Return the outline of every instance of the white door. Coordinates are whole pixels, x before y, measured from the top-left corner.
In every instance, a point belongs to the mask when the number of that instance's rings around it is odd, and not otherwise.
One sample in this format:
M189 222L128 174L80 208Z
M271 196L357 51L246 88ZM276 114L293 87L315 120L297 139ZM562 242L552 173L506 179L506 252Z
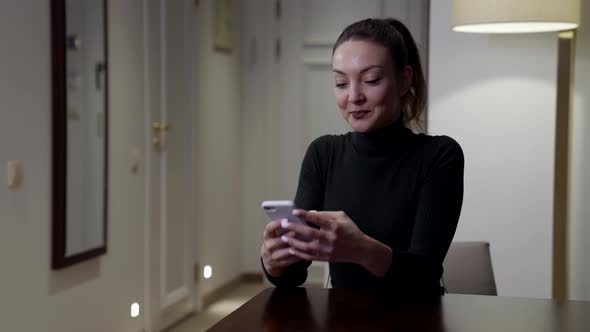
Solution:
M351 130L338 112L333 93L333 82L331 70L332 47L342 30L351 23L368 17L391 17L399 19L406 24L413 34L421 50L423 63L427 62L427 51L429 8L429 0L303 0L299 1L279 1L278 36L276 69L279 73L278 90L279 100L275 110L281 114L271 114L269 118L272 122L278 124L272 136L278 138L270 150L279 152L276 161L283 172L277 176L284 180L277 182L284 187L276 189L279 193L293 196L298 178L301 159L310 142L321 135L344 133ZM325 265L314 263L310 269L310 277L321 275L317 270L326 269Z
M195 294L191 268L194 261L194 244L191 223L194 218L193 166L192 127L193 102L190 92L193 86L195 44L189 33L195 21L196 9L191 0L144 0L145 70L147 169L147 218L148 224L146 238L146 324L149 331L160 331L187 315L195 309Z

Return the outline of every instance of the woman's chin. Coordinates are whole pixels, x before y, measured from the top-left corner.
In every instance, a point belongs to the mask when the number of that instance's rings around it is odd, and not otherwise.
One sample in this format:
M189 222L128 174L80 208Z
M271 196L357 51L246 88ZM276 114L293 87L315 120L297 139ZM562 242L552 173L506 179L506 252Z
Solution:
M348 119L348 123L351 128L354 132L363 133L365 133L371 131L374 125L373 121L361 120L352 119Z

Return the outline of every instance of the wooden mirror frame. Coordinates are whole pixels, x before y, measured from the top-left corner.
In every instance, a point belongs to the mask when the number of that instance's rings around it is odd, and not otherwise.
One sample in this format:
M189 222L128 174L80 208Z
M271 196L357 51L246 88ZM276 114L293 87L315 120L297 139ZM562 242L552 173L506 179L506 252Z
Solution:
M51 0L51 47L52 69L52 214L52 269L60 269L107 253L108 186L108 148L109 144L108 133L108 92L109 88L108 77L108 49L107 0L99 0L103 2L104 47L104 57L106 65L104 103L105 110L104 123L105 127L104 166L104 191L103 220L103 242L102 246L92 248L66 257L67 230L67 122L66 49L66 0Z

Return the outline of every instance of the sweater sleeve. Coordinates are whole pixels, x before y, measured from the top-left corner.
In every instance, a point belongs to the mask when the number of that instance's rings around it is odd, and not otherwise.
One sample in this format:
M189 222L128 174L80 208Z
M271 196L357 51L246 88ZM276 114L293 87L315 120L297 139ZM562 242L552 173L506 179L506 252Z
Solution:
M299 180L296 195L294 201L296 207L307 210L322 210L323 205L324 187L322 168L320 162L320 150L325 150L327 146L326 136L317 139L311 143L307 150L301 166ZM267 279L277 287L295 287L299 286L305 282L307 278L307 269L310 265L312 261L301 261L288 267L279 278L270 276L262 264L263 270Z
M416 285L438 287L440 278L442 274L442 263L455 233L461 210L463 198L464 166L464 158L462 150L458 143L448 137L442 136L433 160L418 194L416 212L410 245L407 250L393 250L391 266L385 277L390 285L403 285L414 291L411 286Z

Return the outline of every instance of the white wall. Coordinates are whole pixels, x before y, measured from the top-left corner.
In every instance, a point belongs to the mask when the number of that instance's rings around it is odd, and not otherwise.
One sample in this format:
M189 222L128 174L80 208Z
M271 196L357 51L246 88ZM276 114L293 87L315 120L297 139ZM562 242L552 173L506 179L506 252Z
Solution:
M196 236L198 261L202 266L211 265L213 269L213 278L200 280L199 289L201 295L238 276L241 272L241 207L240 157L241 141L240 137L241 133L239 62L240 49L238 32L239 20L235 22L235 44L232 53L214 52L212 38L212 0L199 1L199 23L195 35L199 39L198 52L197 107L195 119L196 178L197 232Z
M569 254L569 296L573 299L590 301L590 260L588 256L590 252L590 198L590 175L588 171L590 167L590 39L590 1L582 1L582 22L576 38L575 79L575 99L572 120L572 143L570 203Z
M0 98L2 102L0 116L0 193L0 261L2 265L0 276L0 313L0 331L138 331L142 325L141 319L130 319L129 310L131 302L143 302L143 174L132 176L128 166L128 153L131 146L143 146L142 84L138 84L142 79L140 1L110 1L109 18L111 90L110 99L110 180L108 253L100 258L56 272L50 270L51 180L51 128L50 1L3 0L0 4L0 40L5 46L0 54ZM24 182L22 187L14 190L7 189L4 178L6 161L10 159L22 160L24 164Z
M429 62L430 76L429 130L431 134L446 134L456 139L462 146L465 154L465 195L462 213L455 240L484 240L490 242L495 274L499 295L536 297L547 298L551 296L552 213L552 196L553 174L557 38L555 34L511 35L477 35L452 32L450 28L451 0L431 1L430 50Z
M266 0L241 1L242 8L241 35L241 85L242 89L241 100L242 109L241 120L241 196L242 200L241 213L242 230L241 249L241 270L252 273L261 273L260 258L260 248L262 241L262 233L267 221L260 207L261 201L275 198L271 188L274 177L275 167L270 163L277 151L271 150L272 142L269 125L274 118L271 113L278 113L277 107L273 107L277 96L272 91L277 88L272 84L278 80L274 58L274 42L279 33L274 22L274 1Z

